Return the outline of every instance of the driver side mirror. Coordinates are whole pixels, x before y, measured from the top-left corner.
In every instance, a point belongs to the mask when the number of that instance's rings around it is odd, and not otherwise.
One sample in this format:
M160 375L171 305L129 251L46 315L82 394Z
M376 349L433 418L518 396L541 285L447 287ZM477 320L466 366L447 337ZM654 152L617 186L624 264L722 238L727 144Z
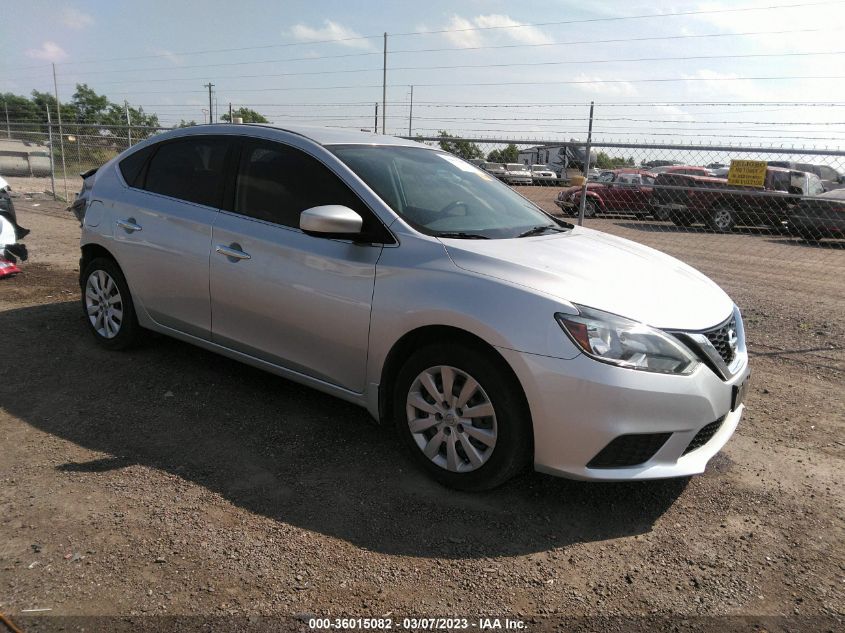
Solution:
M323 205L307 209L300 214L300 229L307 234L317 237L354 239L360 236L363 223L363 219L357 212L343 205Z

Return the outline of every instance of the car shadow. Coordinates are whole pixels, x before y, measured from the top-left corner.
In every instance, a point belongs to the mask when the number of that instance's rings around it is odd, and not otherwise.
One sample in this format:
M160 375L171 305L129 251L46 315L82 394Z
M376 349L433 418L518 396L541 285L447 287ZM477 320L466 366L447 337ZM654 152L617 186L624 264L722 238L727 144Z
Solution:
M412 556L481 557L532 553L574 543L602 540L648 532L684 490L689 480L593 484L527 473L497 490L479 494L458 493L433 483L413 465L390 428L376 425L363 409L242 364L164 337L153 337L139 349L118 353L100 349L89 336L76 301L0 311L0 331L4 332L6 364L0 371L0 399L6 412L47 433L109 456L57 466L57 472L107 478L109 471L139 464L171 473L214 492L247 511L347 541L368 550Z
M836 250L845 250L845 240L842 239L822 240L807 239L795 237L787 237L789 238L778 240L767 240L773 243L808 248Z
M731 231L727 233L721 233L704 226L698 225L687 227L683 227L675 225L670 222L653 221L629 222L618 222L614 225L624 228L653 233L695 233L721 235L729 235L733 234L742 235L761 235L770 236L788 235L785 229L778 229L771 227L736 227Z

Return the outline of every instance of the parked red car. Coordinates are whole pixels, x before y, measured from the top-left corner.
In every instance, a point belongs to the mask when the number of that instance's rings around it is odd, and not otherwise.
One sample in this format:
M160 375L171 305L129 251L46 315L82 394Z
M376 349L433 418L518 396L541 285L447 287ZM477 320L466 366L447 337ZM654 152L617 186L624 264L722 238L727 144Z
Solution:
M651 212L650 201L655 174L647 170L629 168L612 170L602 172L597 180L588 182L585 203L585 217L591 217L598 213L630 213L638 215L645 215ZM561 191L554 203L566 213L577 215L579 211L582 186L573 186Z

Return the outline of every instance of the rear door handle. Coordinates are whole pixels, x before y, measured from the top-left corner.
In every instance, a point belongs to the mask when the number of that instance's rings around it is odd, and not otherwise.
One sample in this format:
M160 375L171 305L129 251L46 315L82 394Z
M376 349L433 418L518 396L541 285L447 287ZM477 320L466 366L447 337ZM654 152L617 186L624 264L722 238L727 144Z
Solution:
M217 244L215 249L217 253L224 255L232 261L252 259L250 255L242 250L240 245L237 243L233 243L227 246L222 244Z
M117 226L123 229L127 232L130 233L142 230L142 227L136 223L134 218L130 218L125 220L121 219L116 222Z

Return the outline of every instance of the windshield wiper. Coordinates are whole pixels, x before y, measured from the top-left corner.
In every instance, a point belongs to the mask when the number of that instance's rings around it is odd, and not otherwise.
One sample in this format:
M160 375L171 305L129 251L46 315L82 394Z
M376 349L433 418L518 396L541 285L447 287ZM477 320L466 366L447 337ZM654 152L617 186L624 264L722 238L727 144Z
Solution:
M539 225L525 231L517 236L519 238L542 234L546 231L551 230L557 232L561 232L566 230L564 228L552 225Z
M491 239L486 236L477 233L459 232L436 232L436 237L454 238L467 239Z

